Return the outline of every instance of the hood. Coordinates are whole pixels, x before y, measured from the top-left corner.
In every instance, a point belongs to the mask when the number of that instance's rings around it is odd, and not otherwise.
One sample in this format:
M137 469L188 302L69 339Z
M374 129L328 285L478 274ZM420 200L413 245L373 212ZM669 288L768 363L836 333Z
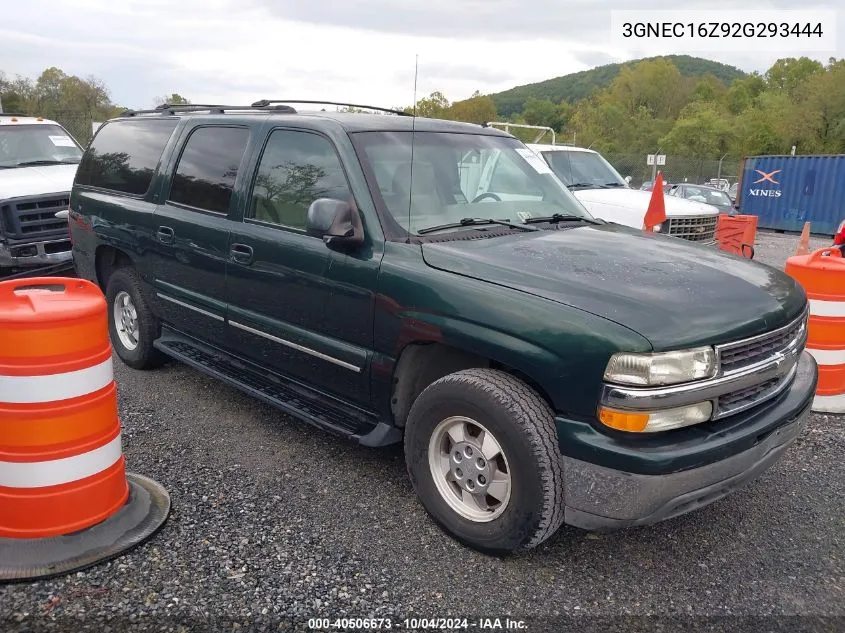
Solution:
M427 265L534 295L601 316L633 330L647 338L657 351L720 343L756 335L788 323L799 315L807 302L803 290L791 277L774 268L683 240L653 233L644 233L616 225L593 225L488 238L424 243L421 248Z
M590 212L593 216L635 228L641 228L651 197L651 192L625 188L613 188L611 189L587 189L571 191L574 195ZM707 204L666 195L664 195L666 215L672 217L711 215L716 215L720 212L716 207Z
M78 166L74 164L68 165L56 165L25 167L9 169L0 169L0 200L27 196L48 194L70 192Z

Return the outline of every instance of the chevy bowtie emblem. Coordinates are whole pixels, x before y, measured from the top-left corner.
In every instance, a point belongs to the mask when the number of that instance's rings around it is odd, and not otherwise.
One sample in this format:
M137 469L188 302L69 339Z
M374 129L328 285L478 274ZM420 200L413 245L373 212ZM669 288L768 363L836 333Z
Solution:
M779 184L778 181L774 180L774 175L782 171L779 169L769 173L764 172L761 170L754 170L763 177L754 182L754 184L760 183L766 181L770 182L774 184Z

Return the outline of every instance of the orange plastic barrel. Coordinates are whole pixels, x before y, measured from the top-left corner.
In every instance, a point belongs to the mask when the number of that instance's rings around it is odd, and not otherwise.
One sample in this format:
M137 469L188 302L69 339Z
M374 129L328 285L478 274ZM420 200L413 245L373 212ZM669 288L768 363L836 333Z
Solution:
M810 301L810 313L807 349L815 358L819 367L818 385L812 409L819 412L845 413L845 259L838 248L822 248L810 254L790 257L787 261L785 271L802 285Z
M0 282L0 538L37 538L69 534L92 526L111 516L127 502L128 491L107 321L107 305L100 289L88 281L69 278L39 278Z

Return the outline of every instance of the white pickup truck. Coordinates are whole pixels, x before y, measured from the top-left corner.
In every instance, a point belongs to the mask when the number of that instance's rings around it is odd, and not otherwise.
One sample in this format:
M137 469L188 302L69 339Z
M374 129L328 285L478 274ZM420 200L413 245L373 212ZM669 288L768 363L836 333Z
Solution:
M67 220L62 217L68 208L70 191L83 150L68 132L59 124L44 118L0 113L0 278L6 271L69 262L72 256Z
M552 133L552 144L527 143L528 147L548 164L553 173L562 181L593 216L612 222L636 228L642 228L652 192L633 189L602 155L591 149L554 143L554 131L550 128L502 122L490 122L490 126L503 127L507 131L511 128L529 128ZM662 233L704 244L714 244L719 210L712 205L666 196L665 205L667 220L657 229ZM540 133L538 139L545 135Z

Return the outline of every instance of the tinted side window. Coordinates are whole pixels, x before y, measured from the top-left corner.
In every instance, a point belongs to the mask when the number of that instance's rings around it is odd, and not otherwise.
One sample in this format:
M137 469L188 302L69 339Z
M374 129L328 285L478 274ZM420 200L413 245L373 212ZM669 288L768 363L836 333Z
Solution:
M77 184L97 187L134 195L143 195L149 187L156 167L166 145L177 123L175 119L168 120L143 120L115 121L107 123L99 131L89 148L85 153L78 168L75 180Z
M352 202L353 198L336 151L330 141L314 133L285 130L276 130L271 134L260 161L247 217L262 221L299 229L305 229L307 210L315 199L326 197Z
M246 148L250 132L244 128L216 126L198 127L191 133L179 160L171 187L169 201L224 214L228 213L230 200L239 167Z

